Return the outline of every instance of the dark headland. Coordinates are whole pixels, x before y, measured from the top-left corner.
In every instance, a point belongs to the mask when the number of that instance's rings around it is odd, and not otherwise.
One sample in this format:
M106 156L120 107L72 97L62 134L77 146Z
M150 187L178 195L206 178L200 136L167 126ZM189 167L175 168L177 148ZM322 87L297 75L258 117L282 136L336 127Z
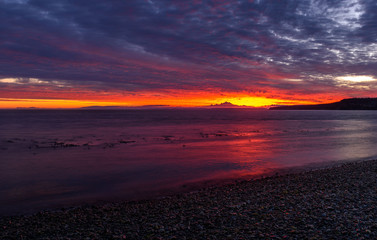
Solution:
M308 105L303 105L285 106L271 107L270 110L377 110L377 98L352 98L348 99L344 99L338 102L330 103L326 104Z

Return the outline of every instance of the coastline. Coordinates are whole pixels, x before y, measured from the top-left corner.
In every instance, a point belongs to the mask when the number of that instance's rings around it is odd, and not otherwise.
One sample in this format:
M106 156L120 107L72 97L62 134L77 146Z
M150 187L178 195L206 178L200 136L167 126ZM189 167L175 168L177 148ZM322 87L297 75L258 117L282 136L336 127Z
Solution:
M377 160L368 160L343 163L321 169L278 175L252 180L242 180L227 184L210 186L200 190L156 199L82 206L54 211L42 211L32 215L0 217L0 239L11 239L34 238L41 239L79 239L83 238L98 239L104 238L125 239L148 239L152 238L171 239L205 239L278 238L348 238L369 239L377 237L377 210L375 206L377 202Z

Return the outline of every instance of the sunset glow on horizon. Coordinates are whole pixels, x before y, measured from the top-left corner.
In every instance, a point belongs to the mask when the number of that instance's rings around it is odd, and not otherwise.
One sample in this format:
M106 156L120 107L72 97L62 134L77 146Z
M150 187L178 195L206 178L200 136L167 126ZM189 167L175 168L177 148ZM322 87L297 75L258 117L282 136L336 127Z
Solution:
M373 1L350 0L334 1L297 0L277 1L262 0L258 1L242 0L238 1L216 0L187 2L158 0L144 1L92 1L88 4L65 0L51 1L24 0L20 1L0 0L0 108L79 108L89 106L158 106L185 107L208 106L227 102L241 106L262 107L275 105L313 104L334 102L345 98L360 97L377 97L377 67L376 6Z
M58 99L33 99L11 98L0 98L0 109L25 108L80 108L94 106L108 106L131 107L155 106L158 107L164 106L169 107L204 107L212 105L217 105L226 102L232 103L233 105L249 107L268 107L272 105L283 105L306 104L316 104L319 102L277 99L271 99L263 97L240 97L200 99L198 98L193 99L175 98L166 98L154 99L137 97L133 99L109 101L101 101Z

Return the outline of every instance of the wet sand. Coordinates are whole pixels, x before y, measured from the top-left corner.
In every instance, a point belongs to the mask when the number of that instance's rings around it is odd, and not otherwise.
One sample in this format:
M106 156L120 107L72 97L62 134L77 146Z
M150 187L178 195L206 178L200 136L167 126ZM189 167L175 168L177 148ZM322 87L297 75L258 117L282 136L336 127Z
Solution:
M0 239L7 239L246 239L255 238L298 239L323 238L346 239L375 239L377 235L377 160L341 164L328 168L276 176L247 181L243 180L227 185L209 187L193 192L156 199L132 202L125 202L88 206L83 206L55 211L44 211L31 215L7 217L0 218Z

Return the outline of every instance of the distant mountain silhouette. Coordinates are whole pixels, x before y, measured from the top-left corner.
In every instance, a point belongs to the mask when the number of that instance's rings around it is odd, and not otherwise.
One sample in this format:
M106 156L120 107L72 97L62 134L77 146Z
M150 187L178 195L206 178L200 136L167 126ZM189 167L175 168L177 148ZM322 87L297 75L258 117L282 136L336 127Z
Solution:
M224 108L233 107L240 107L240 106L232 104L232 103L225 101L227 102L225 102L218 104L213 104L209 106L214 107L226 107Z
M81 107L81 109L92 110L120 110L137 109L147 109L152 108L150 109L157 108L167 108L170 106L166 105L145 105L143 106L138 106L134 107L128 106L91 106Z
M308 105L301 105L287 106L271 107L270 110L377 110L377 98L352 98L348 99L344 99L338 102L330 103L326 104Z

